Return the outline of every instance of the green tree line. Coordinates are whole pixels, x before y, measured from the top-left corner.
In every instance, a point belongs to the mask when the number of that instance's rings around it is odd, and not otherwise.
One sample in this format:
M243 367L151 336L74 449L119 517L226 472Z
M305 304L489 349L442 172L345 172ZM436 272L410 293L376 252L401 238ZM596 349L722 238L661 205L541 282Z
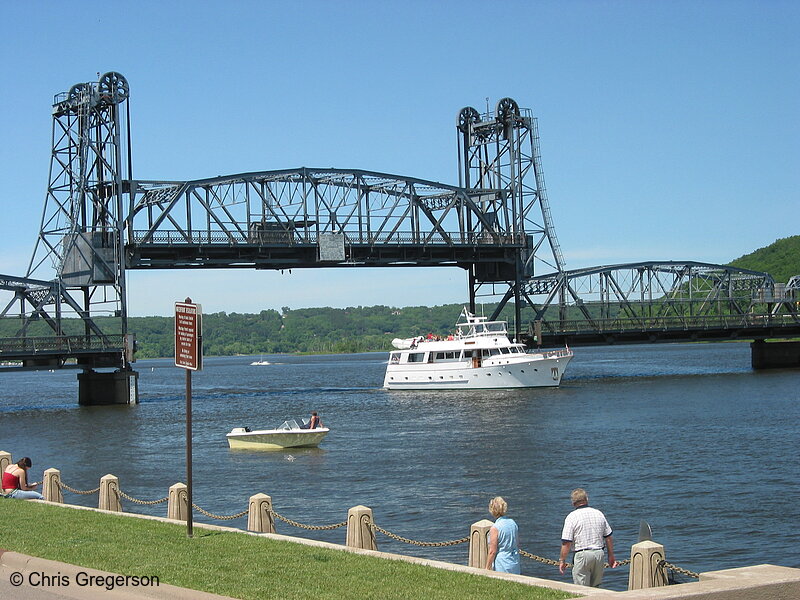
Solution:
M766 272L772 275L776 282L786 283L793 275L800 275L800 235L780 239L770 245L743 256L730 263L732 265L740 268Z
M431 334L445 335L453 333L463 307L460 303L431 307L418 306L401 308L385 306L334 308L329 307L273 310L263 310L257 314L216 312L203 314L203 354L216 356L284 353L350 353L389 350L392 339ZM137 358L167 357L174 355L174 318L162 316L129 317L128 330L137 336ZM14 337L21 321L15 318L0 319L0 337ZM27 336L52 336L52 330L41 320L32 324ZM65 335L79 335L83 333L83 327L79 319L64 319ZM100 318L97 322L104 331L119 331L119 324L112 319ZM514 306L507 306L500 318L508 320L513 330ZM528 323L534 316L530 308L523 310L523 329L527 331ZM477 312L489 316L495 306L486 304Z

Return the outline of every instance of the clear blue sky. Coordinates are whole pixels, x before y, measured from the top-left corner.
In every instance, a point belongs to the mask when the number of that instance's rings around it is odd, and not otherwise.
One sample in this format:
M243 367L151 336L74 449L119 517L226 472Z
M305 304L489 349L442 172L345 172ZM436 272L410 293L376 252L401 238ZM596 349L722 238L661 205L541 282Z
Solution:
M637 1L479 2L459 1L135 2L78 0L71 2L4 2L0 12L0 178L0 273L24 274L39 228L49 169L52 99L55 94L113 69L125 75L130 84L135 177L142 179L192 179L243 172L307 166L374 170L457 184L455 117L463 106L485 107L508 95L538 116L543 162L555 225L568 268L642 260L696 260L723 263L800 231L800 3L793 1ZM254 312L266 308L327 306L440 304L467 300L466 276L459 269L335 269L298 272L230 271L131 273L131 314L171 314L173 302L189 295L207 311Z

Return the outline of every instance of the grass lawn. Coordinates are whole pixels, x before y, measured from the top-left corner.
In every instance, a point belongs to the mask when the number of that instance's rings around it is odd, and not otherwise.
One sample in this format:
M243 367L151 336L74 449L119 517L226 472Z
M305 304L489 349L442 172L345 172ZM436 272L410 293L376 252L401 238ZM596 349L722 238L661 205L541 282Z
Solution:
M159 576L160 582L244 599L270 599L293 600L358 598L403 599L443 599L464 600L469 598L550 599L575 597L564 592L389 560L268 539L232 532L218 532L195 528L193 539L187 539L184 526L10 499L0 499L0 548L39 557L126 575Z

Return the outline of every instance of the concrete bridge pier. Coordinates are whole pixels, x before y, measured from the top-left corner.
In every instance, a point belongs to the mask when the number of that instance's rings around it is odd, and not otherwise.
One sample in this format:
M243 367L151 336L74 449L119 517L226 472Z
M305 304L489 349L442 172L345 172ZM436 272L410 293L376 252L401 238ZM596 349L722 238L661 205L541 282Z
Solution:
M78 399L80 405L94 406L99 405L134 404L138 404L138 372L133 370L119 370L111 372L100 372L89 369L84 371L77 376L79 386Z
M800 367L800 342L796 341L768 342L762 339L751 342L751 364L753 369L785 368Z

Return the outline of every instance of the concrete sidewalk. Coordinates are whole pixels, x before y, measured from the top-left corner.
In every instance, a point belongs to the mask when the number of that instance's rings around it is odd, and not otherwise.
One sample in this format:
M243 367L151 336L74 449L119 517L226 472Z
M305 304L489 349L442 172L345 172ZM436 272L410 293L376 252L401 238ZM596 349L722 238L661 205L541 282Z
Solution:
M153 580L147 573L115 574L25 555L15 552L0 550L0 598L11 600L234 600L229 597L174 586Z

